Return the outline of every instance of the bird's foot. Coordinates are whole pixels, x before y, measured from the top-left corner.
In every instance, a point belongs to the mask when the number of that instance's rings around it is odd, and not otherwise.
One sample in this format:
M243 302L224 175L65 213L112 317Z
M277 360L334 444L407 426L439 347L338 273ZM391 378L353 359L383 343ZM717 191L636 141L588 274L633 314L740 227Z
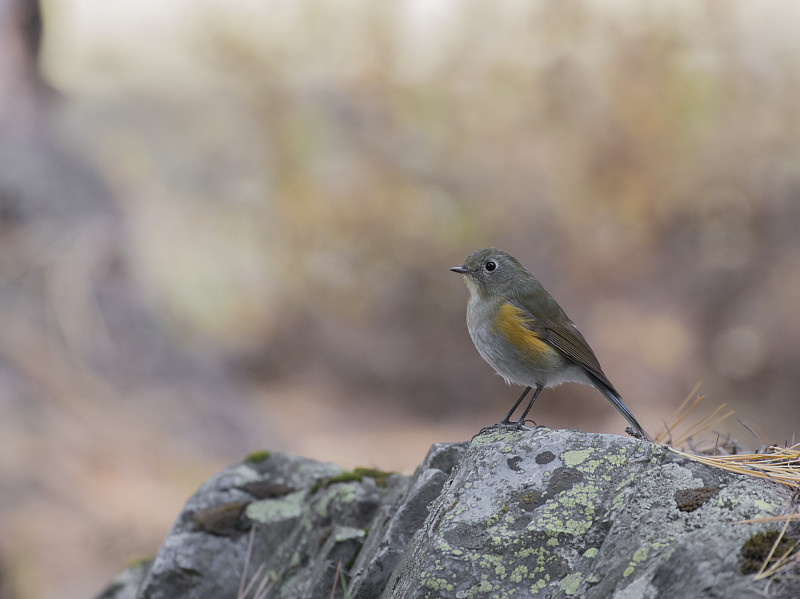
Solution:
M496 426L502 426L514 429L515 430L531 430L539 427L532 419L523 420L521 419L517 421L506 420L499 422ZM526 426L526 423L532 423L533 427Z
M516 430L518 423L516 422L506 421L504 422L502 421L495 424L489 425L482 428L480 430L473 438L478 436L482 434L500 430Z

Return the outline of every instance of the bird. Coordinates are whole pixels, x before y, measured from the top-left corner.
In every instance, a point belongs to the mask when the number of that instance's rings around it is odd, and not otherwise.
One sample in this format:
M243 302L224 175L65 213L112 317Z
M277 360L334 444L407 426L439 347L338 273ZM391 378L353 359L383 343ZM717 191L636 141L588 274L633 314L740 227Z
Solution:
M560 306L535 277L512 255L495 247L473 251L461 265L449 269L463 276L468 290L467 323L469 334L479 354L507 383L525 386L524 391L498 425L522 426L535 401L543 389L555 387L567 381L595 387L631 425L630 435L649 441L646 432L622 400L620 395L604 373L591 347ZM533 394L519 420L513 422L510 418L533 388Z

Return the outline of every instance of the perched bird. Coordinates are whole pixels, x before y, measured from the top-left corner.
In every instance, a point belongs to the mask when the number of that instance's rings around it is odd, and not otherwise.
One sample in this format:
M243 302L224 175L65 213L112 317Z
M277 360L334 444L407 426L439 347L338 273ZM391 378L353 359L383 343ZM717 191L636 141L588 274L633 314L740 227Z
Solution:
M562 309L540 283L516 258L495 247L476 251L469 255L462 265L449 269L463 275L468 290L467 323L469 334L479 353L507 382L525 386L525 390L499 424L513 424L522 425L535 400L544 388L557 386L565 382L575 382L595 387L626 418L638 438L649 439L644 430L626 406L602 370L594 353L582 335ZM533 387L534 393L518 422L510 421L511 416Z

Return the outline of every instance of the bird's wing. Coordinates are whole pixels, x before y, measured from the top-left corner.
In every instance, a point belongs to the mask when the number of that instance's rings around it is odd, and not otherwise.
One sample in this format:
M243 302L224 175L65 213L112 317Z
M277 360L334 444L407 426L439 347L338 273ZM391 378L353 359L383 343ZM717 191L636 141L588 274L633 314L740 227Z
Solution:
M530 316L527 326L536 333L539 338L552 347L558 350L571 361L581 366L616 393L609 380L603 372L593 351L577 328L569 319L551 296L518 300L519 306ZM544 306L544 310L536 308L537 304Z

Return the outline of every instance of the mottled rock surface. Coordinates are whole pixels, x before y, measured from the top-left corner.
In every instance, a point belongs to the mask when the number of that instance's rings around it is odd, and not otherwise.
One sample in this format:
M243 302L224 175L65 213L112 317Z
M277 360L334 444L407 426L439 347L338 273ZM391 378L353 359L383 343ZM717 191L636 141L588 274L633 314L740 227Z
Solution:
M677 456L659 445L614 436L540 429L529 432L497 432L478 436L465 453L454 475L432 506L430 516L412 542L381 597L395 599L417 597L579 597L587 599L669 597L763 597L751 577L740 574L740 548L756 532L776 525L739 523L743 520L789 513L792 493L779 485L709 467ZM794 596L800 597L800 585L794 584Z
M469 443L435 445L411 477L363 469L347 472L336 466L281 454L263 455L223 471L205 483L189 501L146 574L117 579L106 591L103 598L242 597L320 598L343 597L338 571L342 573L351 599L573 597L586 599L800 597L800 583L788 577L755 582L741 550L758 532L778 529L775 523L742 523L749 519L786 514L793 508L791 491L777 484L716 469L685 459L656 444L620 437L541 428L534 430L488 430Z

